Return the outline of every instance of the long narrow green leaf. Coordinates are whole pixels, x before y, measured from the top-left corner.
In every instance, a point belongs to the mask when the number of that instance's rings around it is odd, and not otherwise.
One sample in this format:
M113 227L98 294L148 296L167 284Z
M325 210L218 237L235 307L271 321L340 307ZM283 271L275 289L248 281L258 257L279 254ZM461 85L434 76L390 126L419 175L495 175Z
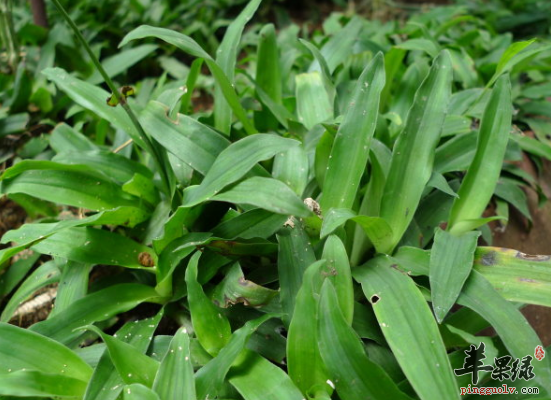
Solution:
M429 279L430 278L432 305L437 320L440 324L448 312L455 303L460 293L462 288L470 273L473 265L474 254L480 232L468 232L460 236L455 236L437 228L434 239L434 243L431 251Z
M321 355L332 379L331 383L335 386L340 397L344 400L362 400L367 398L380 399L386 398L399 399L409 399L406 395L402 393L383 369L368 358L358 336L344 318L339 306L336 292L330 281L326 280L322 287L319 308L318 339Z
M67 308L73 303L87 294L89 275L92 265L67 261L63 267L63 271L60 277L60 282L57 289L55 305L48 317L50 317L62 311Z
M213 300L221 307L225 308L238 303L243 303L248 306L255 307L260 307L269 304L272 299L279 293L275 290L266 288L246 279L239 263L235 263L227 272L223 280L216 287L212 295Z
M272 171L273 177L283 182L292 189L299 196L301 196L308 183L309 165L308 154L302 146L298 146L290 149L286 152L276 154Z
M515 250L492 247L479 247L475 254L474 269L485 277L503 297L510 301L540 305L551 307L551 267L550 256L533 256L521 253Z
M135 174L139 174L149 179L153 178L153 173L144 165L120 155L112 152L95 150L91 151L80 150L74 151L63 152L52 159L52 161L69 165L82 164L102 172L107 176L112 178L120 182L126 182L131 179Z
M282 101L282 85L280 61L275 28L273 24L267 24L260 30L257 53L257 61L255 78L258 89L256 91L260 100L264 103L264 97L266 96L277 105L281 105ZM269 110L263 110L255 115L255 126L262 132L268 131L277 127L277 122L272 114ZM264 96L260 95L259 91L263 92Z
M146 25L142 25L129 33L125 36L119 45L121 47L133 40L149 37L156 37L179 48L185 52L195 57L203 58L217 81L228 103L235 114L242 123L247 133L252 134L257 132L249 120L231 83L222 69L209 54L204 51L192 38L181 33L168 29L152 27Z
M386 253L390 251L392 247L392 230L386 221L379 217L361 216L357 216L354 212L349 209L331 209L325 216L321 231L321 236L322 238L328 235L347 221L351 220L358 223L379 253Z
M321 268L326 262L321 260L310 265L304 273L302 284L296 296L295 307L288 331L286 352L287 358L287 368L289 376L301 391L305 394L322 390L329 393L333 390L325 384L329 376L320 354L317 341L317 324L320 317L318 314L319 294L323 280Z
M313 128L316 124L331 120L334 116L333 109L333 104L324 84L322 77L319 72L315 71L316 72L304 73L295 76L295 90L297 105L297 113L299 121L309 130Z
M451 233L457 234L466 231L455 227L458 223L479 218L486 207L494 191L500 172L508 140L512 114L511 91L509 77L506 75L499 78L487 104L482 118L475 157L464 179L458 192L459 198L454 201L450 215L448 229Z
M140 119L146 131L171 153L192 168L205 175L213 164L217 156L229 145L229 141L212 129L192 118L178 113L177 121L173 121L167 117L167 110L165 106L160 103L152 100L143 111Z
M84 392L87 383L80 380L62 375L36 371L19 371L10 374L0 375L0 395L13 396L56 398L64 399L62 398L76 399L80 398Z
M153 384L155 376L159 368L159 363L155 360L143 354L137 349L131 345L124 342L112 336L106 334L97 327L92 325L89 325L82 328L92 331L102 338L106 346L112 361L124 383L129 384L138 383L149 387Z
M304 397L285 372L280 368L257 354L249 351L240 365L231 369L229 376L229 381L246 400L303 400Z
M145 386L141 384L133 383L135 384L127 385L122 389L123 396L123 400L161 400L161 398L152 390Z
M294 192L284 183L276 179L260 177L253 177L238 184L227 191L214 196L209 200L216 201L224 201L237 204L247 204L280 214L289 215L293 215L299 217L306 217L311 216L311 212L308 208Z
M352 323L354 312L354 292L351 272L349 260L346 249L341 239L334 235L328 237L324 246L321 258L326 260L327 270L327 279L331 280L335 289L341 310L345 320L350 325Z
M153 388L162 400L196 400L195 385L192 362L191 363L190 340L188 334L185 328L180 328L174 336L167 352L161 363L153 385Z
M151 249L136 242L128 238L109 231L86 227L74 227L63 230L52 235L39 242L31 247L37 252L67 259L79 262L93 264L116 265L124 266L128 268L149 269L149 267L145 267L140 264L139 254L143 252L150 254L154 260L155 257Z
M391 164L381 204L381 217L387 221L392 229L393 235L390 251L396 246L413 218L425 186L431 176L434 152L440 136L451 93L451 81L453 73L450 57L447 51L443 51L434 61L429 74L416 92L414 102L409 112L405 126L394 147Z
M45 321L34 324L30 329L31 330L65 344L69 343L80 336L82 332L74 331L78 327L109 319L118 314L129 310L141 303L145 301L158 301L158 295L153 288L139 284L130 283L115 285L88 295L76 301L63 311Z
M195 374L197 398L202 399L215 397L221 386L231 366L243 352L246 344L250 337L262 323L273 317L273 314L267 314L257 319L245 322L244 326L234 332L229 341L220 351L215 358L210 361Z
M43 162L39 164L26 162L27 169L22 165L17 167L19 173L14 176L15 171L6 171L0 184L0 192L5 194L22 193L49 201L98 211L123 206L140 207L139 199L123 191L121 187L105 177L99 176L90 170L76 171L76 166L72 166L50 162Z
M142 148L148 149L148 147L142 139L126 112L120 107L110 107L105 100L109 97L109 93L98 87L87 82L81 81L70 75L64 70L60 68L49 68L42 71L45 76L52 81L70 97L74 101L84 108L89 110L113 124L116 128L121 129L127 133Z
M326 60L331 73L349 56L355 41L357 38L363 26L364 22L360 17L354 16L343 29L338 32L324 45L320 51L323 56ZM318 71L320 67L316 59L311 65L309 69L311 71Z
M279 244L278 251L278 269L280 289L280 300L284 314L282 319L287 327L293 316L297 295L301 287L304 273L309 266L316 261L315 255L309 239L305 232L301 221L295 221L293 226L289 226L281 229L276 236Z
M93 400L97 399L106 400L115 400L119 395L122 389L124 383L113 363L108 351L104 351L90 380L83 400ZM144 355L152 342L153 335L163 315L162 309L156 316L136 321L127 322L123 327L118 330L115 335L120 340L131 345Z
M24 329L5 323L0 323L0 376L17 371L33 370L44 373L52 374L54 373L87 382L91 376L92 370L80 357L63 345L51 339L38 334L29 330ZM37 357L38 353L42 357Z
M252 17L256 11L262 0L251 0L243 10L232 22L228 27L221 44L217 51L216 58L216 62L220 67L226 76L231 85L234 83L235 68L239 44L243 30L246 24ZM224 98L224 94L218 82L214 93L214 107L215 127L222 132L229 135L231 123L231 108Z
M223 221L212 230L213 235L226 239L233 239L240 238L244 239L261 238L266 239L278 231L284 224L288 217L285 215L279 215L259 208L245 212L234 218L228 221Z
M193 326L199 341L203 347L209 354L214 355L218 354L230 340L231 335L231 331L229 323L226 317L222 315L213 303L205 294L202 287L197 281L197 265L202 252L196 252L189 261L186 271L185 277L188 293L188 298Z
M508 350L510 355L516 358L521 358L533 354L535 349L541 342L533 329L525 318L517 308L502 297L478 271L473 271L464 286L462 293L458 299L458 303L472 309L492 325ZM551 366L548 356L534 365L535 380L549 391L551 387Z
M238 141L234 143L220 153L206 175L200 186L188 187L184 192L184 205L190 207L206 200L208 200L226 186L240 179L248 172L259 162L273 157L276 153L285 151L299 144L297 141L280 137L275 135L265 134L257 134Z
M129 49L120 52L103 60L102 63L109 77L113 77L121 73L126 71L135 64L150 54L158 48L158 46L149 44L145 44ZM86 80L93 84L99 84L105 81L97 69L95 69L93 74Z
M61 275L60 264L60 260L52 260L40 265L36 270L32 272L11 297L3 309L0 317L0 321L4 322L8 322L12 317L17 308L34 293L39 289L45 287L45 286L59 281Z
M355 268L353 274L356 280L360 282L365 295L372 305L384 335L401 368L412 386L421 399L458 399L459 392L443 342L431 311L423 295L410 277L391 266L392 262L381 256L374 259L364 266ZM426 385L427 381L431 381L431 385Z
M361 178L365 170L368 158L371 141L375 128L377 120L381 92L385 84L384 71L384 56L379 53L366 67L357 82L348 108L335 138L324 179L324 189L320 204L325 213L332 208L351 208L359 188Z

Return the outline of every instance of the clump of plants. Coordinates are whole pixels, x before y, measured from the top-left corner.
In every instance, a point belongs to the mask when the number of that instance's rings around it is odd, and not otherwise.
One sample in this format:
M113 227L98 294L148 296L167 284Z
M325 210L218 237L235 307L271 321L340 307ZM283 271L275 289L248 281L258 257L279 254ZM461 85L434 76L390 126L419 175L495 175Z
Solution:
M229 26L214 56L188 35L167 28L142 25L129 32L119 45L121 53L102 65L70 16L53 1L97 71L88 79L56 66L35 71L43 98L51 98L51 117L63 116L53 130L15 150L0 178L0 192L24 207L33 220L5 234L0 241L11 246L0 250L0 293L5 299L0 322L0 396L100 399L290 399L448 399L509 386L519 390L530 387L533 398L546 398L551 392L551 369L539 338L518 309L524 304L551 305L551 263L548 256L533 256L491 246L490 221L506 221L510 205L530 217L522 187L537 184L511 163L528 151L535 161L551 155L545 132L550 117L546 97L550 48L545 40L513 42L511 35L498 35L483 20L466 15L465 7L441 7L411 18L404 26L335 13L307 38L295 24L277 30L273 24L257 24L244 31L262 1L251 0ZM133 82L119 80L136 51L157 49L160 42L193 59L181 79L164 75ZM26 329L13 324L22 314L21 305L40 289L56 299L47 317ZM213 97L212 111L193 112L194 95L199 86ZM176 328L156 335L160 323L171 321ZM0 109L11 122L13 100ZM524 136L514 126L533 129L535 137ZM29 94L19 110L27 116ZM477 335L492 326L496 336Z

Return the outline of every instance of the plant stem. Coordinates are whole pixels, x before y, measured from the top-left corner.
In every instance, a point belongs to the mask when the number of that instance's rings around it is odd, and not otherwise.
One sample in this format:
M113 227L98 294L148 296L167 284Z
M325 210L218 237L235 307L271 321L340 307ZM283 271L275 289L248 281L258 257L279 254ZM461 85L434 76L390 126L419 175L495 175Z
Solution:
M85 49L89 56L118 102L124 109L138 133L139 137L145 146L145 150L151 153L160 173L164 191L168 198L171 196L171 185L169 177L169 173L162 161L161 155L152 142L150 138L146 133L139 121L127 102L125 97L121 94L101 64L99 60L95 55L77 26L58 0L51 0L62 15L73 31L78 39Z
M2 41L5 45L7 56L7 64L12 72L15 72L19 63L19 47L13 24L11 9L11 0L0 0L0 33Z

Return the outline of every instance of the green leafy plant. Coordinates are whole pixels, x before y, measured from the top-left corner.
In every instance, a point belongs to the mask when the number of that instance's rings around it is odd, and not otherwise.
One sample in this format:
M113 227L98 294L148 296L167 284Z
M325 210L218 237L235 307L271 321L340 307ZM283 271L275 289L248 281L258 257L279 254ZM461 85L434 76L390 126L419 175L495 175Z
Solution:
M531 88L542 86L549 46L530 41L511 43L511 38L484 30L484 21L464 15L461 7L437 8L411 19L405 27L337 14L327 20L321 32L299 39L299 29L294 24L278 31L269 23L246 34L253 38L244 47L242 37L246 25L261 4L251 0L229 26L214 56L189 34L143 24L127 34L118 47L147 50L169 45L193 60L182 82L164 77L138 82L135 98L111 79L107 60L100 64L92 47L58 1L54 1L100 75L91 80L57 66L40 71L59 91L52 98L73 108L48 136L46 146L31 157L20 157L0 175L0 191L40 218L5 233L0 243L12 245L0 250L0 294L7 299L0 318L0 396L100 399L360 399L456 399L471 381L453 372L463 366L464 351L483 342L487 360L509 355L519 359L532 354L541 342L519 310L521 304L551 305L551 268L549 259L480 244L491 240L488 222L506 217L484 214L495 195L522 210L526 201L513 195L520 185L531 184L522 173L508 168L504 161L519 159L522 149L548 159L550 150L545 141L517 135L511 123L530 124L538 103L519 88L524 75L531 74ZM57 283L55 306L47 318L24 329L6 323L22 314L19 305L38 290ZM551 394L549 357L534 361L534 380L506 384L536 386L542 399ZM196 113L190 107L198 79L212 79L213 111ZM481 371L478 387L498 387L504 383ZM163 320L178 325L168 335L158 334ZM37 256L9 261L28 248ZM476 336L490 325L497 336ZM30 272L40 254L44 262ZM109 92L96 85L105 81ZM204 77L203 62L211 73Z

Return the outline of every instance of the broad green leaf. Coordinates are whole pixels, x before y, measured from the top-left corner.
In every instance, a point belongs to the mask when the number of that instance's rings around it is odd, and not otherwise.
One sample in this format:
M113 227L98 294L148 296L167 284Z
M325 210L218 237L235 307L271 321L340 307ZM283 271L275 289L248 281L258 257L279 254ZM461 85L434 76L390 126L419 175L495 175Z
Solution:
M401 49L408 50L413 50L426 52L430 57L434 58L438 56L440 50L434 41L426 39L419 38L415 38L406 41L397 45L396 47Z
M324 246L321 258L326 260L327 272L327 279L331 280L335 289L341 310L345 320L350 325L352 323L354 312L354 292L350 265L346 249L342 241L336 235L330 235L327 239Z
M177 331L172 340L167 352L162 360L153 385L154 391L158 394L160 399L167 400L196 400L195 385L192 362L191 363L190 340L186 328L182 328Z
M113 77L129 70L134 65L156 50L159 46L148 44L134 47L134 48L124 50L110 57L106 58L102 61L102 65L109 77ZM96 85L105 81L97 68L94 72L87 80L89 82Z
M320 204L323 211L332 208L351 208L354 202L368 159L371 140L375 129L379 107L380 95L385 83L384 72L384 57L379 53L366 67L357 82L348 108L335 138L325 174L323 195Z
M515 250L491 247L479 247L475 254L474 269L485 277L503 297L510 301L540 305L551 307L551 272L549 256L535 256L524 254Z
M240 365L233 367L229 375L229 381L237 390L245 400L303 400L304 397L288 376L282 369L255 353L251 352L247 352L246 356Z
M172 154L195 170L205 176L217 157L229 144L228 140L211 128L190 117L178 113L176 121L172 121L167 115L167 107L156 101L151 101L141 114L140 120L145 130Z
M125 36L119 45L121 47L133 40L151 37L155 37L175 46L192 56L204 59L211 72L214 76L233 112L242 123L247 133L251 134L256 133L255 127L251 124L230 81L223 70L205 50L191 38L181 33L168 29L160 28L144 25L142 25L129 33Z
M263 287L251 281L246 279L239 264L235 263L227 272L223 280L216 287L212 295L213 301L220 307L227 308L232 305L240 303L253 307L259 307L268 304L278 293L277 291Z
M351 220L357 223L364 231L379 253L385 253L391 250L392 230L388 224L384 219L377 217L364 216L362 215L358 216L352 211L348 209L331 209L324 217L321 233L322 238L330 234L336 229L347 221Z
M433 172L427 184L428 187L432 187L441 191L453 197L457 198L458 196L453 190L450 186L448 182L443 175L437 172Z
M122 389L124 383L112 362L108 351L104 351L90 380L83 400L89 400L101 398L103 400L116 400ZM131 345L139 351L144 354L152 342L153 335L163 315L162 309L156 316L140 320L127 322L123 327L118 330L115 335L120 340Z
M139 304L146 301L158 301L158 295L152 287L134 283L127 283L112 286L90 294L76 301L63 311L44 321L35 324L29 329L31 330L65 344L71 343L83 333L75 330L76 328L99 321L103 321L135 307Z
M151 150L132 123L127 113L120 107L112 107L106 104L106 100L109 96L109 93L98 87L73 77L64 70L60 68L49 68L42 71L42 74L52 81L74 101L86 109L91 111L110 122L114 127L124 130L141 148Z
M228 221L223 221L212 230L213 235L226 239L231 239L240 238L244 239L261 238L267 239L279 230L284 224L288 217L284 215L277 214L258 208L243 213Z
M328 93L330 103L334 105L335 94L336 96L336 91L335 87L331 78L331 73L325 59L317 47L305 40L299 39L300 43L302 43L312 54L319 65L319 71L321 74L323 83L326 89L327 95Z
M448 229L451 233L457 234L467 231L454 227L460 222L479 218L486 207L493 193L501 171L501 167L509 137L509 132L511 124L512 109L509 76L503 76L498 80L487 105L482 118L475 157L470 166L458 192L459 198L454 201L450 215Z
M260 101L267 106L268 110L264 109L259 112L255 113L255 126L262 132L272 130L277 128L277 115L273 114L270 106L265 101L267 97L273 104L282 105L282 84L279 51L277 44L275 27L271 23L266 25L260 30L257 51L257 59L255 79L257 87L256 91Z
M460 134L447 141L436 149L434 164L434 171L442 174L454 171L465 171L470 165L475 155L477 143L477 134L473 131L472 133Z
M293 316L297 294L302 284L303 275L309 265L316 261L316 256L301 221L294 221L294 226L287 226L281 229L277 235L278 245L278 271L280 290L280 300L284 314L283 319L284 324L288 327Z
M404 128L396 142L381 204L381 217L386 220L392 229L393 236L389 247L386 251L391 252L398 243L413 218L425 186L431 175L435 148L439 139L451 93L452 68L449 54L444 50L434 61L429 74L423 82L417 91Z
M151 249L136 242L126 237L109 231L87 227L73 227L59 231L33 245L32 249L40 253L89 264L120 265L128 268L147 269L151 268L140 265L140 253L145 252L150 254L154 260L155 257Z
M21 328L2 322L0 325L0 377L16 372L30 370L50 374L57 374L64 377L71 378L86 382L92 376L92 369L82 359L69 349L61 344L53 340L26 329ZM37 354L42 355L37 358Z
M309 166L308 154L301 145L290 149L286 152L276 154L272 171L273 177L283 182L292 189L300 197L308 184Z
M247 204L280 214L290 215L294 215L298 217L306 217L311 216L311 212L308 208L286 184L276 179L260 177L254 177L246 180L226 191L210 198L213 201L224 201L237 204Z
M29 168L24 168L22 164L18 167L19 173L14 176L9 176L10 170L6 171L0 185L0 191L5 194L22 193L49 201L98 211L123 206L140 207L139 199L123 191L121 187L110 180L94 173L83 171L76 171L72 166L54 163L44 162L35 169L36 163L22 161Z
M157 269L157 283L156 288L157 292L163 296L168 297L172 295L173 285L173 275L174 271L181 261L195 251L197 247L205 244L212 236L210 233L189 233L174 240L167 245L160 254Z
M61 275L60 264L60 260L51 260L41 265L29 275L25 281L20 286L11 297L3 309L0 317L0 321L5 322L9 322L17 308L34 293L41 288L59 281Z
M391 261L381 256L374 259L364 266L356 268L353 274L356 280L360 282L365 295L372 305L384 335L401 368L412 386L421 399L457 399L459 392L443 342L431 311L423 295L410 277L391 266ZM426 385L427 381L431 381L431 385Z
M232 22L228 27L216 54L216 62L222 70L231 84L234 84L234 77L238 48L245 25L253 16L262 0L251 0L243 10ZM229 136L232 119L231 109L229 105L225 100L223 91L218 82L214 92L214 107L215 127L222 132Z
M210 361L195 374L196 391L198 399L211 398L215 397L220 388L223 383L230 368L238 358L242 354L246 344L250 337L262 323L275 316L271 314L267 314L255 320L248 321L239 329L234 332L226 345L222 347L217 356Z
M335 387L340 398L348 400L358 400L368 398L377 398L409 399L406 395L402 393L383 369L368 358L360 339L344 318L340 308L336 292L330 281L326 280L323 284L319 303L318 340L321 355L331 378L331 382Z
M25 224L17 229L6 232L0 240L0 243L16 242L19 245L0 250L0 265L5 261L20 251L29 247L65 229L81 226L100 225L128 225L133 226L138 222L142 221L147 217L140 210L133 207L122 207L98 213L82 219L63 220L56 223L32 223ZM149 251L146 247L143 251Z
M161 399L153 390L148 388L148 387L141 384L133 383L135 384L127 385L122 390L123 395L122 400L159 400Z
M181 99L181 112L187 115L190 111L190 105L193 93L198 79L201 72L201 68L204 61L201 57L193 61L191 65L189 73L187 78L185 88L188 90L184 94Z
M77 300L85 296L88 290L89 275L92 265L69 261L66 261L63 266L63 270L59 279L60 281L57 290L54 307L49 315L51 317L67 308Z
M4 273L0 277L0 297L4 297L11 293L15 287L19 285L24 278L26 278L40 256L40 254L32 251L30 251L20 255L22 256L18 259L13 261Z
M297 111L298 119L308 130L312 129L315 125L330 120L334 117L333 110L333 104L325 86L322 77L318 71L299 74L295 76L295 92L297 104Z
M102 172L107 176L119 182L126 182L131 179L135 174L139 174L149 179L153 177L152 171L144 165L112 152L96 150L89 151L79 150L77 151L63 152L54 157L52 160L58 163L73 165L78 164L85 165L98 171Z
M159 192L151 178L147 178L143 175L136 173L131 179L122 186L123 191L130 194L142 199L146 202L152 206L159 204L160 200Z
M517 63L521 61L526 57L522 51L528 47L536 41L536 39L532 39L527 41L519 42L512 43L505 51L502 55L498 63L494 74L486 86L489 87L503 74L511 70Z
M435 234L430 259L430 282L432 305L437 321L441 323L451 308L455 303L460 293L462 288L470 273L473 265L474 254L480 232L468 232L460 236L456 236L437 228Z
M0 137L4 137L12 134L16 134L25 130L26 127L29 120L29 115L26 113L20 113L18 114L14 114L4 117L0 121Z
M77 399L81 397L84 392L86 386L86 382L59 374L54 374L37 371L18 371L4 375L0 375L0 395L21 397L20 396L30 397L32 396L63 399L65 398L72 399Z
M200 185L186 188L184 192L184 206L190 207L209 199L228 185L242 178L248 172L259 162L271 158L277 153L286 151L300 143L296 141L269 134L257 134L240 140L232 144L220 153L211 167Z
M193 326L200 343L207 352L212 355L218 354L230 340L231 334L231 329L228 320L205 294L202 287L197 281L197 265L202 252L196 252L189 261L186 271L185 278L188 294L188 299Z
M106 334L97 327L92 325L88 325L81 328L94 332L99 335L106 345L111 359L113 363L124 383L129 384L138 383L149 387L153 384L155 376L159 368L159 363L155 360L145 355L133 346L122 341L112 336Z
M77 151L82 152L98 150L97 146L88 138L83 134L79 132L65 123L61 123L53 130L50 136L50 146L58 153Z
M458 303L469 308L477 313L491 324L503 342L510 355L516 358L521 358L533 354L536 346L541 345L539 338L526 319L516 307L501 296L481 274L476 271L472 271L470 276L465 284L462 292L458 299ZM547 357L533 365L536 381L549 391L551 388L551 367Z
M325 261L321 260L310 265L304 273L301 286L296 296L295 307L288 331L286 355L287 369L289 376L297 386L304 394L308 394L312 390L323 390L329 393L333 390L325 383L329 376L320 354L317 341L317 324L320 317L318 313L319 295L323 278L321 267L325 265Z
M357 16L354 16L343 29L338 32L330 39L325 44L320 51L326 61L330 72L333 73L338 66L345 61L346 58L349 57L354 44L364 24L363 20ZM310 66L309 71L319 71L320 67L316 59Z

